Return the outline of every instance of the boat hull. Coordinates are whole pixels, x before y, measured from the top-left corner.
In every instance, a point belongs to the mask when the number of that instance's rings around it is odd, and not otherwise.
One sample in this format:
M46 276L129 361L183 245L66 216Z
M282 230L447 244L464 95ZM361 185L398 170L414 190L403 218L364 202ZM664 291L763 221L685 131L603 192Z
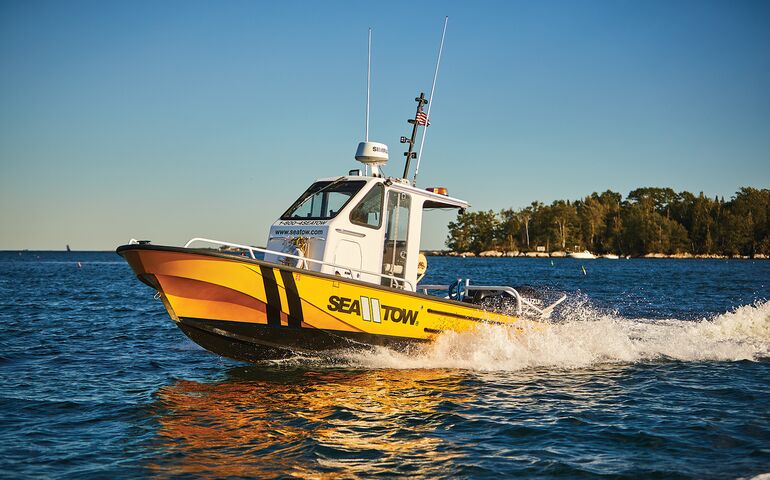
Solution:
M594 259L598 258L594 255L588 252L578 252L576 253L569 253L568 256L569 258L578 259Z
M425 342L421 340L341 331L327 331L315 329L296 329L288 331L254 323L182 318L177 322L178 327L192 340L207 350L225 357L253 363L262 361L289 358L299 355L315 356L337 352L361 349L368 349L374 346L383 346L397 350L405 351L414 346Z
M157 290L170 316L187 336L206 349L223 356L250 362L284 358L300 354L315 354L337 350L383 346L401 350L432 341L439 334L448 330L459 332L470 331L483 324L525 325L517 317L483 310L471 304L371 284L349 279L206 250L148 245L124 245L116 251L126 259L140 280Z

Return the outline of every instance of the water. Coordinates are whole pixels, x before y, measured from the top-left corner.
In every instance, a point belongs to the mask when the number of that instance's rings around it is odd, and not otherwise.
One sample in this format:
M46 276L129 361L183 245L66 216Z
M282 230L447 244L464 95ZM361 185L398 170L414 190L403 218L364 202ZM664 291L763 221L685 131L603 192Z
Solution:
M112 253L0 252L0 455L0 477L364 477L405 475L410 477L667 478L768 478L770 459L770 261L592 260L429 258L429 284L469 277L493 283L542 285L572 294L549 328L520 336L500 327L487 327L473 335L444 334L432 347L409 355L383 350L366 353L349 352L334 360L298 359L258 366L245 365L217 357L192 344L174 325L149 287L139 283L119 257Z

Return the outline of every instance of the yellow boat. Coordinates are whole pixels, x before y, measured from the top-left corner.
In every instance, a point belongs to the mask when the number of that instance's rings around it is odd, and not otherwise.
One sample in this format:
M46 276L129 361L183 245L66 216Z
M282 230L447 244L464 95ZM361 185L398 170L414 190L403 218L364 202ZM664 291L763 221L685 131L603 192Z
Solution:
M365 170L351 170L347 175L319 180L312 184L270 228L267 247L263 248L195 237L183 247L161 246L133 240L117 249L141 281L155 289L172 319L194 341L214 353L239 360L254 361L349 348L384 346L400 349L427 342L446 331L467 332L483 324L518 325L526 311L536 318L546 317L559 301L545 308L523 297L512 287L475 285L459 280L450 285L419 285L428 263L419 251L423 212L432 209L466 209L468 202L448 196L445 188L420 189L407 179L412 149L425 99L420 95L413 126L403 178L384 177L379 168L388 160L387 145L370 141L360 143L355 158L365 164ZM193 247L196 243L207 243L209 248Z

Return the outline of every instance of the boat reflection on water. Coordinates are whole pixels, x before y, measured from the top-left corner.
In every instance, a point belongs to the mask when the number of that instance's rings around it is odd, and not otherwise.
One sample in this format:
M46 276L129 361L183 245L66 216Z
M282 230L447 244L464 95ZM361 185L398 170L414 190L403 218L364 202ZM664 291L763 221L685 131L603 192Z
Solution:
M244 368L230 369L224 381L208 383L182 380L163 388L157 393L156 414L159 420L158 444L154 446L158 454L148 467L155 476L202 475L208 477L296 475L302 477L326 476L343 470L347 475L370 475L399 472L406 464L411 469L417 467L421 475L447 475L457 453L451 448L442 449L443 440L435 434L440 423L446 429L446 406L451 411L472 398L462 387L462 376L447 376L445 370L373 370L357 372L325 369L321 371Z

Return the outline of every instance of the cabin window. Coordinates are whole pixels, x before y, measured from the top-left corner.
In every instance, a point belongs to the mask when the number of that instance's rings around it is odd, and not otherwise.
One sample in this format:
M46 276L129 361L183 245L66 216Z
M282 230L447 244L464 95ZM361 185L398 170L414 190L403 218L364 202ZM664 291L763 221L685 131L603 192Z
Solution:
M372 228L379 229L382 223L382 214L384 191L384 186L378 182L352 210L350 216L350 221L355 224Z
M362 189L366 182L362 181L324 181L315 183L282 215L281 220L301 220L305 219L316 220L327 220L333 218L342 210L352 197Z
M408 235L411 200L409 194L391 191L388 193L387 208L387 224L385 235L383 258L383 273L393 276L404 278L407 262ZM382 285L397 286L390 278L383 278Z

